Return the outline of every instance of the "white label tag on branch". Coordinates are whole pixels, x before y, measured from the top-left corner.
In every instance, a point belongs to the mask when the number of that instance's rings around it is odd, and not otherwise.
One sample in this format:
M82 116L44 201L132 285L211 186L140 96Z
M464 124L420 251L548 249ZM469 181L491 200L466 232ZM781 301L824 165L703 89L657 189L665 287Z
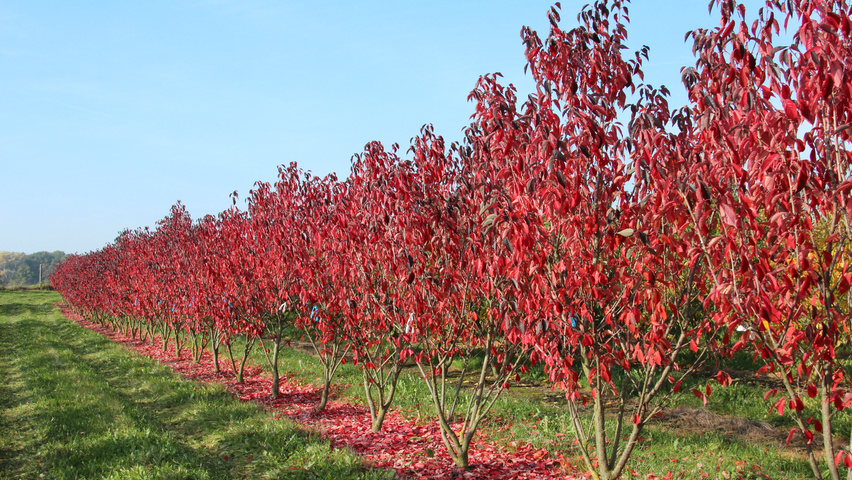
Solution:
M413 328L413 321L414 323L413 313L410 313L408 319L406 323L405 333L407 334L411 333L411 332Z

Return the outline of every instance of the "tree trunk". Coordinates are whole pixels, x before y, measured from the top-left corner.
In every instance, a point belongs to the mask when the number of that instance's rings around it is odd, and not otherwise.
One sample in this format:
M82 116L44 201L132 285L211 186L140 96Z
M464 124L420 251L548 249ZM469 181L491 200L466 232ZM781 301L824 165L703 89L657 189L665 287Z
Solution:
M390 408L383 405L380 405L372 422L372 432L378 432L382 429L382 425L385 417L389 409Z
M316 407L316 411L323 411L327 405L329 397L331 382L331 378L326 378L323 383L323 387L321 391L321 396L320 401Z
M237 381L242 384L244 380L244 369L251 350L254 344L254 340L250 339L246 339L246 344L244 349L244 353L239 367L237 375Z
M232 373L233 373L235 377L237 377L238 371L238 369L233 354L230 342L230 338L229 340L226 344L226 348L228 355L232 368Z
M211 349L213 357L214 369L214 373L218 374L221 372L219 364L219 345L214 343L211 347Z
M271 395L276 398L280 396L280 384L278 366L278 360L280 344L280 337L276 336L275 343L273 349L273 355L271 364L272 378L272 382Z
M271 396L275 398L280 397L280 384L278 363L281 341L281 334L283 330L283 320L280 316L276 316L271 319L270 324L275 327L271 334L271 338L273 342L271 357L268 349L264 344L261 338L261 346L265 358L270 368L270 372L272 376Z
M184 346L183 342L181 342L180 334L180 330L175 328L174 333L176 349L176 354L177 358L181 358L181 353L183 345Z
M164 325L162 329L162 352L166 352L167 350L168 344L168 340L171 333L170 329L168 329L168 327Z
M370 411L372 423L372 431L377 432L381 430L384 419L393 402L396 388L402 367L397 358L394 364L391 365L389 375L385 376L382 370L378 370L376 374L380 381L384 385L378 385L370 381L370 377L365 369L363 376L363 384L367 401ZM385 394L385 388L389 390Z
M824 456L827 464L830 477L833 480L840 480L838 468L834 460L834 449L833 434L831 426L831 404L829 397L833 375L833 369L829 366L824 373L820 387L821 415L822 416Z
M213 357L214 369L214 373L218 374L221 372L219 364L219 350L221 346L221 337L218 333L215 328L211 326L210 329L210 333L211 349Z

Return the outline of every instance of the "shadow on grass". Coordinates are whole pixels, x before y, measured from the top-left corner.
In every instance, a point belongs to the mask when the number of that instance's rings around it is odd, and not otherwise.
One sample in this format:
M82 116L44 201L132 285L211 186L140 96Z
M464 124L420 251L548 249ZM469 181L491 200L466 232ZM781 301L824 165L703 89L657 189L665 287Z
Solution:
M0 316L16 317L19 316L33 316L44 315L50 312L52 308L50 305L42 304L7 303L5 304L0 304Z
M29 425L13 413L17 406L30 401L31 395L19 388L16 371L19 367L18 359L14 354L11 334L7 325L0 323L0 379L4 379L0 383L0 478L5 478L7 471L11 478L12 472L20 472L25 466L27 457L33 454L32 450L24 441L27 437Z

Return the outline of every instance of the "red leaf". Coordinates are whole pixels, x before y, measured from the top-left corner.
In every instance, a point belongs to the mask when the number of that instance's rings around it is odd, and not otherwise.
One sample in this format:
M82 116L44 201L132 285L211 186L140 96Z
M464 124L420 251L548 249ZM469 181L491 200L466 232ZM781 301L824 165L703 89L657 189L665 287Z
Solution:
M720 33L720 38L722 38L726 37L730 34L733 29L735 25L735 21L733 20L732 19Z
M797 177L795 192L799 192L806 186L808 178L808 172L803 167L799 173Z
M735 227L737 223L736 222L737 220L734 211L731 206L726 204L720 205L720 210L721 216L723 221L730 226Z
M728 386L732 384L732 380L731 376L727 373L723 371L719 371L717 374L716 379L718 383L724 386Z
M784 99L783 104L785 113L789 118L795 122L798 122L800 119L799 110L796 104L792 100L788 99Z
M778 390L779 389L775 388L767 391L764 395L764 401L766 401L771 397L777 394Z
M807 393L810 398L814 398L817 394L817 389L815 385L811 383L807 387Z
M851 282L850 281L850 274L846 274L841 276L839 281L838 290L839 294L844 294L849 291Z
M798 428L794 428L789 431L785 444L788 445L789 445L795 434L798 430Z
M699 390L697 389L693 389L692 392L697 398L702 399L703 402L706 407L707 402L707 398L705 394Z

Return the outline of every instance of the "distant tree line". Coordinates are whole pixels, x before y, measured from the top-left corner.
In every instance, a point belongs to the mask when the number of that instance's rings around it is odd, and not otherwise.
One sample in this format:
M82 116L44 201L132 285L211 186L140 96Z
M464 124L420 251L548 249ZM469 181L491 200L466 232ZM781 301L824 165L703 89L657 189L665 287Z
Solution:
M61 251L48 252L42 251L27 255L23 253L0 251L0 288L6 288L39 285L39 271L41 267L41 283L47 284L50 275L58 264L66 259L66 254Z

